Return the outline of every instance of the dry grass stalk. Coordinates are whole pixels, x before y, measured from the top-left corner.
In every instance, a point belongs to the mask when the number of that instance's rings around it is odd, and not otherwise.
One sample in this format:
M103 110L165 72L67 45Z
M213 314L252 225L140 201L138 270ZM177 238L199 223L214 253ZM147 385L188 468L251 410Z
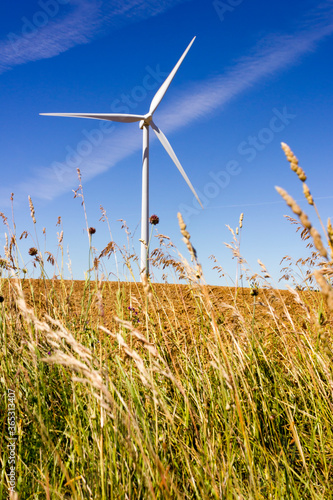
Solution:
M331 286L328 283L320 271L316 270L315 270L313 274L314 274L315 278L321 289L322 293L326 300L327 304L328 307L331 312L333 312L333 290Z
M139 376L144 386L149 387L152 391L155 399L158 401L158 395L154 387L154 383L152 378L141 356L133 349L128 345L120 333L113 333L109 330L103 326L99 326L100 329L114 338L115 338L125 354L131 359L133 360L138 370ZM151 343L147 341L141 333L134 329L130 322L123 321L116 317L115 316L115 320L130 330L132 334L134 334L138 340L140 340L151 353L154 356L160 357L159 356L155 348Z
M8 220L6 216L1 212L0 213L0 217L2 218L4 225L5 225L9 228Z
M10 254L8 246L8 236L6 232L5 234L5 244L4 249L6 258L9 260L10 260Z
M331 223L331 219L329 217L328 219L327 228L329 236L331 241L333 241L333 228Z
M195 249L190 241L190 235L188 231L186 229L186 225L184 221L180 212L178 212L177 216L180 228L181 233L183 236L183 240L186 245L191 256L191 261L195 262L196 266L195 274L195 278L198 279L202 278L202 269L197 259L197 253ZM189 273L189 278L193 274L193 270L188 266L190 272Z
M0 270L1 268L6 269L8 268L8 264L6 259L3 259L0 255Z
M180 279L184 278L186 275L185 268L184 264L176 260L174 256L164 253L162 249L157 248L152 251L151 256L151 261L153 266L159 268L165 269L169 267L173 268L178 275Z
M152 294L150 290L150 285L148 279L148 278L145 272L143 273L142 274L142 284L145 296L149 299L147 300L152 300Z
M188 231L186 229L186 225L184 221L180 212L178 212L177 216L181 233L183 236L183 240L187 247L191 256L191 261L196 261L197 255L196 251L190 241L190 235Z
M327 227L328 239L331 252L331 258L333 261L333 229L330 218L328 218Z
M105 312L103 302L102 291L103 279L103 275L102 277L98 284L98 289L96 293L97 304L100 316L103 318L105 318Z
M327 259L327 251L323 245L321 237L317 230L313 227L312 228L311 226L310 233L313 239L314 244L316 248L320 253L323 257Z
M287 144L281 143L282 148L285 153L287 158L291 165L291 169L296 172L299 178L303 183L303 192L305 197L310 205L314 207L316 213L326 238L328 239L328 235L324 226L317 207L312 196L308 187L305 183L307 178L304 172L298 164L298 160Z
M280 187L276 186L277 191L286 202L287 204L292 210L299 218L304 227L309 230L316 248L324 258L327 258L327 251L324 246L320 235L316 229L312 226L306 214L302 210L296 202L285 190Z
M90 350L77 341L72 334L60 322L45 314L46 321L39 320L35 315L33 310L27 307L19 282L15 279L15 286L18 297L17 296L16 303L22 315L28 323L33 325L35 331L40 335L40 339L44 338L49 345L53 347L53 355L40 360L44 362L68 367L71 371L81 373L84 377L83 381L99 392L103 394L108 402L112 403L112 397L106 385L104 384L102 375L94 366L94 358ZM33 338L28 344L33 355L35 351ZM111 408L107 403L99 403L112 415Z
M133 336L144 345L145 348L155 357L162 359L153 343L152 343L140 332L135 328L133 326L131 322L123 320L115 316L114 318L116 322L120 324L130 331ZM112 336L116 337L116 335L111 333L112 332L107 332ZM104 327L103 330L105 331Z
M109 259L110 257L110 255L115 252L115 243L112 241L110 241L107 246L103 249L98 258L100 259L105 256L107 256Z
M304 311L304 315L305 314L308 321L311 321L311 318L309 308L304 302L301 298L299 292L287 284L286 287L293 296L296 302L301 306Z
M258 261L258 262L264 274L264 278L271 278L271 277L268 272L265 266L260 260L259 258Z
M61 244L63 240L63 229L60 234L58 233L57 232L58 243Z

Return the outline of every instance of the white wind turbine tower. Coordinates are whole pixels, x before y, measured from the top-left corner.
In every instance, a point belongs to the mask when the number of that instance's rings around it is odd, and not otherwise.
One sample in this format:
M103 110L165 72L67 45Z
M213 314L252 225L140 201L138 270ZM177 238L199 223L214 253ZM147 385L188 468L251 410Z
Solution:
M194 41L196 37L194 37L169 75L156 93L152 100L148 113L144 115L128 114L102 113L42 113L40 115L85 118L106 120L125 123L140 122L140 127L143 131L142 183L142 206L141 229L141 262L140 269L141 277L143 273L148 274L149 270L148 255L149 221L149 125L151 127L180 172L202 208L200 200L191 183L166 137L153 121L152 117L164 96L170 84Z

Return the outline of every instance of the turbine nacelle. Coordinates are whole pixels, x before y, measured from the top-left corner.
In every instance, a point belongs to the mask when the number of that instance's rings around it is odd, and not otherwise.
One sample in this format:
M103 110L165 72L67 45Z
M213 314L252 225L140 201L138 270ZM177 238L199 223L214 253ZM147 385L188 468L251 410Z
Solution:
M144 119L140 121L139 125L140 129L143 129L144 126L148 126L151 125L152 119L152 113L147 113L144 117Z

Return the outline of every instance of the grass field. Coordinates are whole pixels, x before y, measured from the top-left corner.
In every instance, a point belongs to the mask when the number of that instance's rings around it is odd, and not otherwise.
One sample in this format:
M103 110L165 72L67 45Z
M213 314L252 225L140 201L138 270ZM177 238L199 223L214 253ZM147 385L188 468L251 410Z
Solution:
M143 283L112 281L102 278L103 259L113 258L124 259L131 273L134 259L119 254L113 241L98 255L93 254L91 242L92 231L87 222L91 266L85 281L64 280L54 257L35 248L29 251L40 273L40 279L31 279L21 264L16 233L2 214L8 233L5 256L0 259L2 277L0 282L1 471L0 498L55 499L323 499L333 498L333 355L332 328L333 292L331 287L333 235L332 224L322 225L323 240L297 204L286 192L277 188L297 219L303 237L312 247L312 255L298 264L307 279L298 284L292 280L290 290L280 290L269 285L268 272L261 262L262 275L244 276L239 246L242 221L232 235L231 251L236 258L238 278L234 287L212 287L205 285L199 261L181 217L178 222L192 261L181 256L168 239L161 236L159 248L152 255L152 267L164 268L164 272L182 278L183 284L157 284L146 278ZM317 209L305 183L306 177L290 149L283 145L287 158L303 185L303 191L308 203ZM46 274L44 262L47 258L58 277L51 280ZM248 288L241 288L242 279L252 285ZM31 215L35 224L34 208L31 200ZM78 192L85 204L81 183ZM62 238L59 234L59 249L62 254Z

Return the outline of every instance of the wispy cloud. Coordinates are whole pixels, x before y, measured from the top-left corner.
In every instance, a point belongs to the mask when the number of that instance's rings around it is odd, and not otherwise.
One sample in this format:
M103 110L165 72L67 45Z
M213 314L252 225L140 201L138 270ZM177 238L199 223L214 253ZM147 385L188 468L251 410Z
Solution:
M129 24L160 14L174 6L189 0L152 0L148 1L142 0L99 1L95 0L71 0L66 4L55 1L51 10L45 10L40 6L30 18L25 17L21 19L21 30L14 32L10 32L0 42L0 74L10 70L19 65L30 62L54 57L78 45L85 44L98 37Z
M232 100L265 78L270 77L279 71L285 70L296 63L306 54L315 50L319 42L333 33L333 8L314 12L313 17L291 34L269 37L261 41L260 46L254 49L251 55L241 59L223 75L212 78L204 82L193 86L168 104L169 111L159 111L158 124L166 132L170 133L192 122L215 112ZM79 166L87 180L105 171L120 161L141 149L141 134L135 126L117 124L109 138L105 138L100 147L95 147L90 155L82 160ZM18 185L15 189L15 195L31 194L36 198L52 199L70 189L76 185L76 170L67 166L60 182L54 167L39 168L32 179ZM177 113L173 114L172 109L177 109Z
M302 57L315 50L319 42L333 34L333 12L332 1L324 9L324 5L310 16L297 31L291 34L275 35L263 39L253 51L253 54L238 60L234 66L221 75L186 89L169 108L180 109L176 115L166 111L160 121L166 131L180 128L193 121L218 110L245 91L278 72L286 70L300 61Z
M142 145L142 137L137 123L129 127L128 124L120 124L119 128L112 132L112 137L105 139L102 145L94 149L92 154L85 158L75 157L81 160L77 165L80 169L84 179L86 181L104 172L122 160L141 149ZM36 169L35 177L28 181L20 183L15 190L15 199L18 200L24 195L26 196L28 193L36 199L51 200L60 195L74 188L78 184L75 160L74 158L73 163L64 161L61 165L55 163L48 167L40 168Z

